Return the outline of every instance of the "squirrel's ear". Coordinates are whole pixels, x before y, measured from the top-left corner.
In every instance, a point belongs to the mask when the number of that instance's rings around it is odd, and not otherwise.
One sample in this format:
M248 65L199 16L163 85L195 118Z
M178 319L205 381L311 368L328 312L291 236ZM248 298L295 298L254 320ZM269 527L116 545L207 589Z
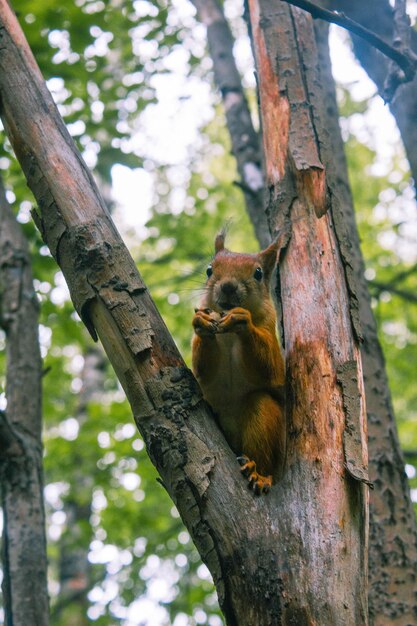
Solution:
M279 245L279 237L269 245L266 249L259 253L261 261L262 267L267 278L269 278L276 264L278 255Z
M224 230L223 230L216 236L215 241L215 252L216 254L221 251L224 250L225 239L226 235Z
M264 271L267 276L270 276L279 258L282 247L283 249L287 244L291 235L291 231L289 228L285 228L281 230L275 240L264 250L259 254Z

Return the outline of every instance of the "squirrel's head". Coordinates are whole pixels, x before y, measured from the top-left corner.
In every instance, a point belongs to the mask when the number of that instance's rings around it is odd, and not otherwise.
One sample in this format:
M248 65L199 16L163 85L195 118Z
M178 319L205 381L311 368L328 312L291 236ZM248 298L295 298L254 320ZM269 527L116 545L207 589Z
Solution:
M215 239L215 256L207 268L207 276L206 291L204 299L204 305L220 313L235 307L242 307L247 309L255 316L261 315L267 299L269 303L270 280L277 261L278 252L280 248L280 237L266 249L256 254L244 254L232 252L225 247L225 235L223 231Z

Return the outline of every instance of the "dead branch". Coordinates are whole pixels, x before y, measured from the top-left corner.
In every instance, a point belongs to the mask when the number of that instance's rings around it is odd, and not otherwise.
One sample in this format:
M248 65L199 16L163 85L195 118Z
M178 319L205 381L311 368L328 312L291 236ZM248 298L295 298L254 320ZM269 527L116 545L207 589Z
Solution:
M342 12L327 10L316 5L308 0L280 0L302 9L310 13L314 19L321 19L339 26L357 35L362 38L389 58L403 71L400 75L398 68L395 73L390 73L387 78L387 84L383 96L386 102L392 98L397 87L400 83L412 81L417 69L417 56L413 53L408 45L395 43L401 41L405 31L404 24L408 15L405 19L401 7L397 5L402 3L396 2L396 22L397 34L394 40L394 45L390 45L384 40L373 32L352 19Z

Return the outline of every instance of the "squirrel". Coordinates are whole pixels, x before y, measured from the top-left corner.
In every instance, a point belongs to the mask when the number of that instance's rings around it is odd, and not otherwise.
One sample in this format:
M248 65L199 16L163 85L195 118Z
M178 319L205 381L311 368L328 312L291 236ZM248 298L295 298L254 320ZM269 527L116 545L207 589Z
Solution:
M270 295L270 281L281 247L281 236L264 250L257 254L233 253L225 247L225 233L221 232L215 239L215 256L207 268L207 280L203 297L192 321L194 332L192 343L192 365L193 371L203 391L203 395L214 411L228 444L235 453L243 474L256 494L268 493L272 485L273 477L282 475L285 462L286 434L284 395L285 372L283 357L277 337L275 308Z

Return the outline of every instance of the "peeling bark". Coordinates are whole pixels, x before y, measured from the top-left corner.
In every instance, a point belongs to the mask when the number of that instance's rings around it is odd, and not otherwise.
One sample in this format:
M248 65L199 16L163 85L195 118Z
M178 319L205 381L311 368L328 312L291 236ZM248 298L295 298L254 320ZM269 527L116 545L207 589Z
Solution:
M47 570L42 465L41 424L41 361L38 338L38 302L33 286L28 246L6 198L4 187L0 180L0 324L6 334L6 360L7 364L6 387L7 411L0 414L0 448L1 452L0 469L2 504L4 519L2 554L4 578L2 583L6 626L48 626Z
M288 378L292 410L289 440L292 486L299 495L299 505L309 511L309 530L301 529L302 545L309 545L309 554L302 557L309 571L314 571L314 581L301 584L305 596L296 609L297 623L309 623L301 611L309 606L311 624L367 624L367 502L366 471L367 463L365 406L360 355L358 342L361 337L355 279L350 267L349 250L340 243L335 226L339 209L335 184L328 178L322 158L322 150L327 138L323 130L324 107L312 21L305 13L282 3L271 3L264 0L248 0L258 76L269 198L268 213L272 232L291 220L292 236L280 267L280 279ZM343 446L350 428L349 414L354 414L359 446ZM347 398L345 372L352 378L353 367L356 384L355 403ZM330 564L333 574L330 581L325 567L318 571L317 562ZM296 579L299 586L306 573L297 569ZM316 534L323 538L319 546L311 538ZM314 604L308 595L314 587ZM355 583L352 597L352 578Z
M417 533L415 517L396 427L383 354L378 340L376 324L371 307L370 297L364 275L365 267L361 252L347 172L347 167L343 144L338 123L338 114L334 82L332 78L327 38L327 26L315 21L315 28L319 52L319 65L325 86L327 147L323 154L329 177L337 187L340 205L343 209L342 220L346 234L338 233L350 248L351 263L358 285L359 314L363 333L363 342L361 346L367 407L369 435L369 472L374 488L370 495L369 609L371 623L380 626L392 625L407 626L417 621Z

